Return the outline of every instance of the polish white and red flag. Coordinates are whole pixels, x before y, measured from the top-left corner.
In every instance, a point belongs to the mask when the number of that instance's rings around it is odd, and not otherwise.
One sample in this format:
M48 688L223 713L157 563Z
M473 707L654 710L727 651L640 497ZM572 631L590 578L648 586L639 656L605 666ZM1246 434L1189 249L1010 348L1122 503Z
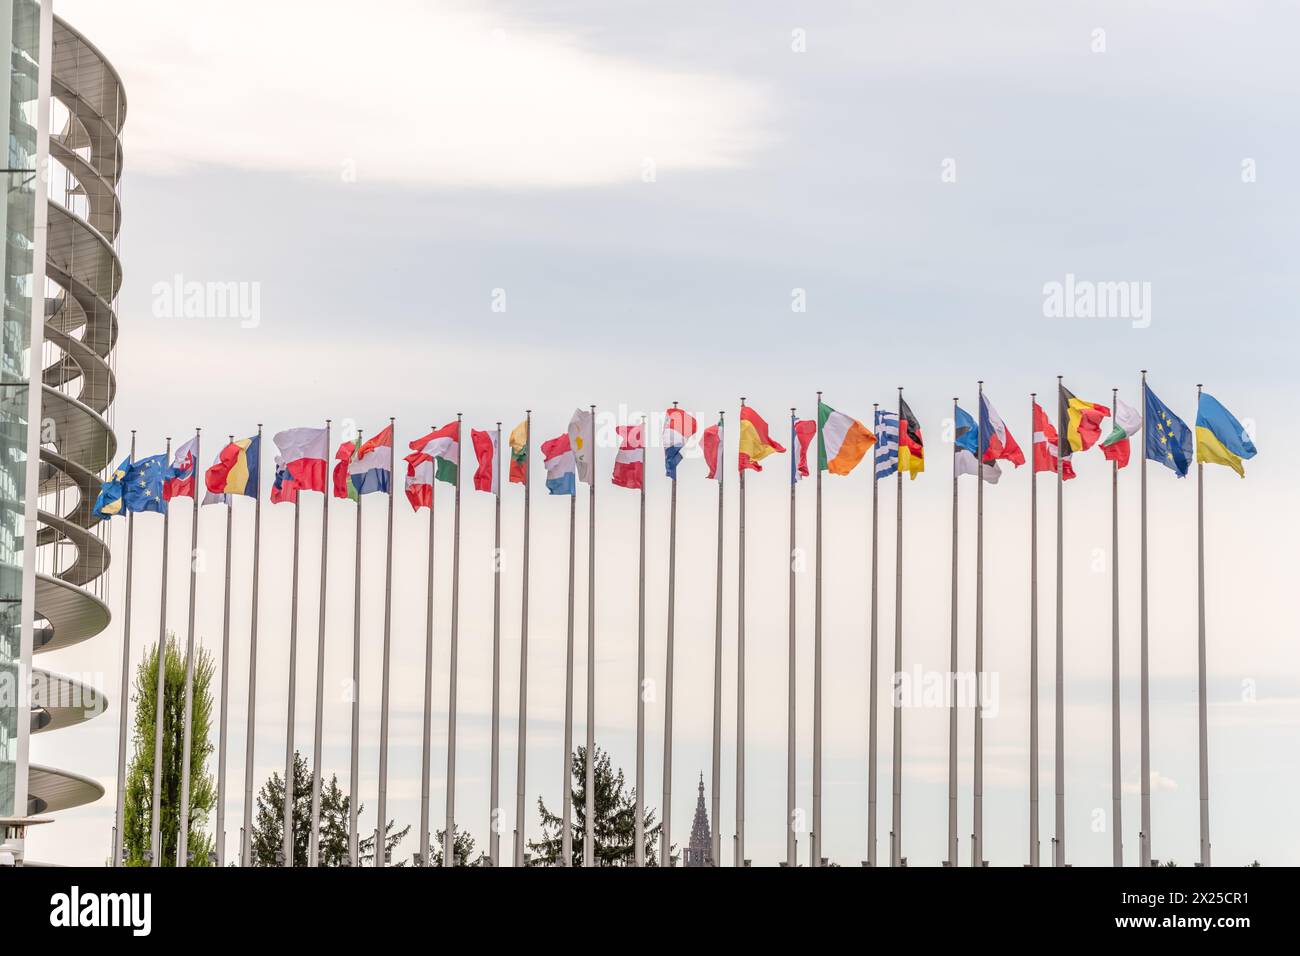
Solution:
M620 445L615 458L612 480L613 484L630 489L639 489L643 488L645 455L644 442L644 428L642 424L617 426L616 430L620 440Z

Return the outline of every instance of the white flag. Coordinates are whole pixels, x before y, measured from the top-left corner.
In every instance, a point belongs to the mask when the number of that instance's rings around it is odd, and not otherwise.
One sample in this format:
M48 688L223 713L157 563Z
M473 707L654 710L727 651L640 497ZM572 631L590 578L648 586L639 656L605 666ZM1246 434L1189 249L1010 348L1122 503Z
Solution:
M590 485L593 483L592 460L595 446L594 441L594 419L590 410L576 409L568 426L570 445L575 461L579 480Z

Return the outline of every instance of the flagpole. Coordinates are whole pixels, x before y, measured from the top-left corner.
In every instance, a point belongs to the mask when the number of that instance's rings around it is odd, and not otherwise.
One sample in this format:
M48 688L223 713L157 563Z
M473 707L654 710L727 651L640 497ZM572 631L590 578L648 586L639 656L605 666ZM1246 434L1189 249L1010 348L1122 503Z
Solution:
M360 688L361 579L363 511L361 497L357 496L355 512L354 602L354 623L351 694L350 758L349 775L349 867L360 866L359 833L359 770ZM362 431L358 429L354 438L354 452L362 445ZM343 466L346 472L346 461Z
M588 614L588 627L586 689L586 739L584 829L584 866L592 867L596 866L595 845L595 661L595 556L596 534L595 526L596 512L595 492L596 484L596 452L597 448L595 412L597 407L593 404L590 408L591 420L589 482Z
M390 457L388 492L386 564L381 692L379 772L377 806L377 822L375 834L375 868L386 867L386 817L388 764L389 710L391 673L392 592L393 582L393 537L395 494L394 472ZM390 441L395 449L395 417L389 417Z
M1030 710L1029 823L1029 866L1036 867L1040 866L1039 813L1039 758L1038 611L1037 485L1036 465L1031 461L1030 477L1031 481L1030 588ZM1034 432L1037 407L1035 393L1031 392L1031 440Z
M130 638L133 552L133 512L128 509L126 513L127 519L127 547L121 686L119 701L119 729L117 763L117 789L115 815L113 867L121 866L123 862L125 793L126 789L126 757L129 695L130 691ZM132 429L129 459L134 464L136 449L136 431ZM219 803L218 814L220 819L221 810Z
M191 741L193 706L193 670L196 592L198 515L200 504L198 494L199 482L198 478L200 455L200 429L196 428L194 450L191 457L192 501L191 544L189 557L190 577L188 608L186 667L184 694L180 806L178 821L177 867L188 867L189 839L189 796Z
M501 422L496 423L492 469L492 481L494 489L493 611L492 695L491 709L489 851L489 863L494 867L499 866L499 824L500 798L499 789L500 767L500 616L501 548L501 479L500 468Z
M166 654L167 644L166 621L169 509L164 510L160 594L160 614L155 705L155 730L151 814L151 867L162 867L161 823L162 775L161 771L164 747ZM168 436L164 456L165 463L171 463L171 440Z
M1204 510L1203 463L1198 454L1197 467L1197 546L1198 568L1198 703L1200 867L1211 866L1211 850L1209 824L1208 765L1207 664L1207 650L1205 600ZM1198 417L1202 390L1202 384L1197 384L1197 411Z
M1142 417L1142 442L1140 468L1140 730L1140 816L1141 830L1139 835L1140 867L1151 867L1150 741L1148 607L1147 471L1146 467L1147 417L1147 396L1146 369L1141 371Z
M1055 834L1053 838L1053 862L1056 867L1065 866L1064 825L1065 816L1064 805L1064 670L1063 665L1064 643L1064 616L1063 612L1064 590L1063 561L1063 482L1064 450L1067 439L1067 422L1059 419L1062 376L1058 375L1058 424L1056 539L1056 609L1055 684L1054 702L1055 710Z
M821 846L822 838L822 677L823 662L822 643L822 483L821 452L824 441L820 425L822 391L817 391L816 403L818 426L818 460L816 468L814 638L813 775L813 823L811 841L811 867L820 867L822 858ZM794 635L791 631L791 681L793 685Z
M722 700L723 611L724 505L725 463L725 412L720 410L718 429L717 475L718 493L716 594L715 603L715 639L713 703L713 728L711 781L712 845L711 850L713 867L721 866L721 724Z
M565 867L573 867L572 812L572 778L574 769L573 750L575 627L575 590L576 568L575 554L576 536L576 475L575 484L570 495L567 623L566 638L566 665L564 747L562 785L562 862Z
M1112 460L1112 549L1111 553L1112 577L1112 670L1111 685L1112 707L1111 741L1112 757L1112 837L1113 865L1120 868L1123 864L1122 833L1120 692L1119 570L1118 460ZM1117 388L1112 388L1112 410L1117 410Z
M736 830L734 840L734 867L744 867L744 808L745 750L745 558L745 470L739 468L738 571L737 713L736 759ZM745 405L745 397L741 396L742 416Z
M902 769L901 756L902 733L901 718L902 714L899 697L901 689L903 562L903 530L902 442L905 426L902 405L902 387L899 387L898 428L898 466L896 470L897 485L895 626L893 691L892 788L891 863L895 867L903 865L901 846L901 806Z
M665 699L662 815L659 863L661 867L671 867L671 811L674 657L675 591L675 565L677 510L677 477L674 469L670 490L670 520L668 578L668 595L666 640ZM672 407L677 408L678 404L675 400Z
M531 409L526 411L525 428L523 541L522 539L522 566L519 699L516 789L516 821L514 865L521 867L525 865L524 852L526 835L525 816L527 733L529 560L531 451Z
M868 836L867 843L868 865L874 868L877 863L877 785L878 711L877 691L878 669L878 600L877 596L878 572L878 482L875 456L873 452L872 472L871 588L869 686L868 743ZM880 404L873 403L873 425L877 424L876 417Z
M789 523L790 527L790 543L788 559L788 612L789 618L788 665L787 764L787 775L786 866L792 868L797 866L797 839L795 827L796 723L796 584L794 565L794 553L796 546L796 503L795 492L797 477L797 420L796 409L791 407L791 467Z
M260 555L261 461L263 455L262 440L263 423L258 423L257 442L259 459L254 492L254 509L253 573L250 624L249 677L247 704L243 814L243 824L241 832L241 865L248 867L253 865L252 852L253 768L255 746L255 722L257 651Z
M321 765L322 755L323 699L326 623L326 605L328 558L328 527L330 490L327 486L323 489L322 502L321 575L319 603L314 735L313 750L313 773L311 815L309 842L309 867L317 867L319 862L320 814L322 779L323 773ZM330 445L331 419L326 419L325 447L327 456Z
M300 489L295 489L293 504L294 516L291 603L291 625L290 630L286 716L286 741L282 820L282 851L284 867L293 867L294 741L296 698L296 666L298 599L300 521Z
M949 684L952 698L949 702L948 767L948 811L947 858L944 862L945 866L954 867L958 866L958 771L957 767L958 721L956 694L958 683L958 640L959 636L958 613L959 590L958 585L959 564L958 553L958 520L959 492L957 462L958 446L954 436L953 449L952 532L950 616L950 667ZM954 409L953 422L957 422L957 409L958 397L953 397Z
M457 466L454 493L452 598L451 602L448 723L446 792L446 814L443 847L443 867L455 866L455 827L454 823L455 789L458 641L460 530L461 474L461 447L463 414L457 412Z
M984 486L983 471L985 448L983 423L985 418L982 385L981 379L978 385L977 450L976 473L977 501L976 580L975 677L976 711L974 718L973 819L972 848L972 866L978 868L986 865L983 852L983 734L984 704L982 691L983 669L983 632L984 628L983 575L984 533L983 510Z
M219 869L225 866L225 800L227 767L229 658L230 616L230 603L232 568L233 498L227 493L225 499L227 510L225 542L225 579L224 584L221 682L221 710L218 751L217 799L215 835L216 845L216 864ZM229 435L229 441L233 444L235 436Z
M421 781L419 866L426 867L430 866L430 794L431 772L434 625L435 586L435 520L436 462L431 462L426 595L426 629L423 716L421 756ZM431 426L431 431L436 430L436 426Z
M634 864L642 868L645 864L644 800L645 780L645 536L646 482L645 477L644 420L642 426L642 476L639 500L638 622L638 649L636 769L636 785L634 831Z

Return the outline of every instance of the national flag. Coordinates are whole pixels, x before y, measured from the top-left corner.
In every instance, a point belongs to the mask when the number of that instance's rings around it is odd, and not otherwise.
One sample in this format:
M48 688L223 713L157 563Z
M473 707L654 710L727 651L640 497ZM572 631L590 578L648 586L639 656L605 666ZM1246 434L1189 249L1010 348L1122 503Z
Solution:
M199 439L197 435L176 450L163 486L163 498L168 501L177 497L195 497L197 465L196 454Z
M860 422L832 408L823 402L819 402L817 427L818 441L818 468L839 475L847 475L853 470L876 442L876 436Z
M641 489L644 484L644 424L620 425L615 428L621 443L616 454L612 477L613 485L631 489Z
M971 414L957 406L955 413L956 418L955 423L954 439L956 447L954 454L954 474L958 476L978 473L982 479L990 483L997 483L1001 475L1001 469L996 461L987 460L977 464L979 427Z
M793 421L793 427L797 453L791 456L791 480L793 484L803 477L808 477L810 473L807 456L813 437L817 434L818 426L816 421L811 419Z
M571 451L574 456L578 480L589 485L593 484L592 464L595 447L594 419L591 411L579 408L575 410L568 427L568 434Z
M1103 455L1106 459L1116 462L1120 469L1128 464L1130 456L1130 438L1142 429L1141 414L1134 408L1116 397L1116 405L1112 420L1112 431L1101 443L1100 447Z
M1065 437L1065 447L1064 454L1068 458L1072 451L1084 451L1092 447L1100 437L1100 428L1102 420L1110 415L1110 410L1106 406L1079 399L1062 384L1058 390L1058 425Z
M1032 448L1033 452L1033 469L1035 473L1044 471L1057 472L1058 453L1060 441L1058 433L1044 409L1035 402L1033 408L1034 427ZM1070 480L1077 476L1068 457L1063 462L1061 470L1063 480Z
M403 458L407 466L405 482L405 493L413 509L417 511L421 508L432 508L434 493L435 458L421 451L414 451Z
M340 485L338 466L335 473L334 492L336 496L358 500L361 495L373 493L389 494L392 486L393 450L393 425L389 424L377 434L366 440L358 447L346 448L346 444L340 447L337 457L346 461L346 473Z
M923 443L920 425L910 408L900 397L899 440L898 467L909 474L909 479L913 481L916 475L924 471L924 460Z
M576 463L570 447L568 433L543 442L541 447L546 475L546 486L550 495L574 495L576 491Z
M898 417L895 412L876 409L874 423L877 440L874 458L876 479L889 477L897 472L898 456Z
M1188 426L1163 403L1147 385L1144 398L1147 427L1144 443L1144 453L1147 459L1158 462L1173 470L1178 477L1185 477L1194 454L1194 441L1192 433Z
M132 468L132 463L129 455L121 463L109 478L103 482L92 511L100 519L108 519L125 512L124 491L124 483L127 479Z
M1002 460L1010 461L1017 468L1025 463L1025 457L1000 415L988 400L987 396L981 395L980 403L979 444L983 446L983 461L987 463Z
M1230 467L1244 478L1245 474L1242 460L1254 457L1257 451L1246 430L1236 418L1216 399L1207 393L1202 392L1199 399L1196 426L1196 450L1198 462L1218 464Z
M455 485L458 477L459 449L459 421L452 421L447 424L418 439L409 443L410 448L429 457L433 462L433 473L436 480Z
M720 480L719 462L721 447L722 425L721 420L717 424L706 427L701 434L700 446L707 466L709 470L706 478L713 480Z
M277 433L273 440L279 451L276 461L276 475L271 494L271 502L294 501L299 490L324 492L326 487L326 461L328 454L327 429L301 427L290 429Z
M764 458L773 453L784 453L786 449L770 438L768 424L751 406L742 406L740 413L740 431L738 465L740 471L747 469L762 471L762 467L758 463Z
M493 493L499 492L499 479L497 463L498 437L497 431L483 431L471 429L472 444L478 464L473 480L473 484L476 490Z
M510 457L509 482L523 484L527 484L527 471L528 467L527 454L529 436L528 420L519 423L509 435Z
M167 500L164 495L164 483L171 474L164 455L159 454L133 462L122 483L125 510L132 512L148 512L167 513Z
M207 491L202 504L223 503L229 504L232 495L257 496L259 487L260 437L254 436L230 442L221 449L213 465L205 471L205 486Z
M665 455L666 476L675 482L677 467L683 456L683 449L691 437L695 434L697 427L695 418L680 408L674 407L667 410L662 438Z

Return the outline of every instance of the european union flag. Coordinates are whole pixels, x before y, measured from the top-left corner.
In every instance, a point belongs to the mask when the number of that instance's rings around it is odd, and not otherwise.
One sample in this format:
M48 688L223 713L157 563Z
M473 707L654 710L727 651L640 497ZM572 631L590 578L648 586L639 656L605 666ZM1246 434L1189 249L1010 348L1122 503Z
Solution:
M129 455L118 467L107 481L103 482L100 491L93 508L93 513L102 519L107 519L123 513L124 482L129 474L132 466Z
M153 511L166 514L167 504L163 496L164 481L173 476L164 455L155 455L140 460L132 464L130 471L123 481L124 492L123 496L127 510L133 512Z
M1146 459L1161 463L1175 472L1178 477L1186 477L1194 454L1194 440L1192 430L1162 402L1147 386L1144 397L1146 421L1144 445Z

